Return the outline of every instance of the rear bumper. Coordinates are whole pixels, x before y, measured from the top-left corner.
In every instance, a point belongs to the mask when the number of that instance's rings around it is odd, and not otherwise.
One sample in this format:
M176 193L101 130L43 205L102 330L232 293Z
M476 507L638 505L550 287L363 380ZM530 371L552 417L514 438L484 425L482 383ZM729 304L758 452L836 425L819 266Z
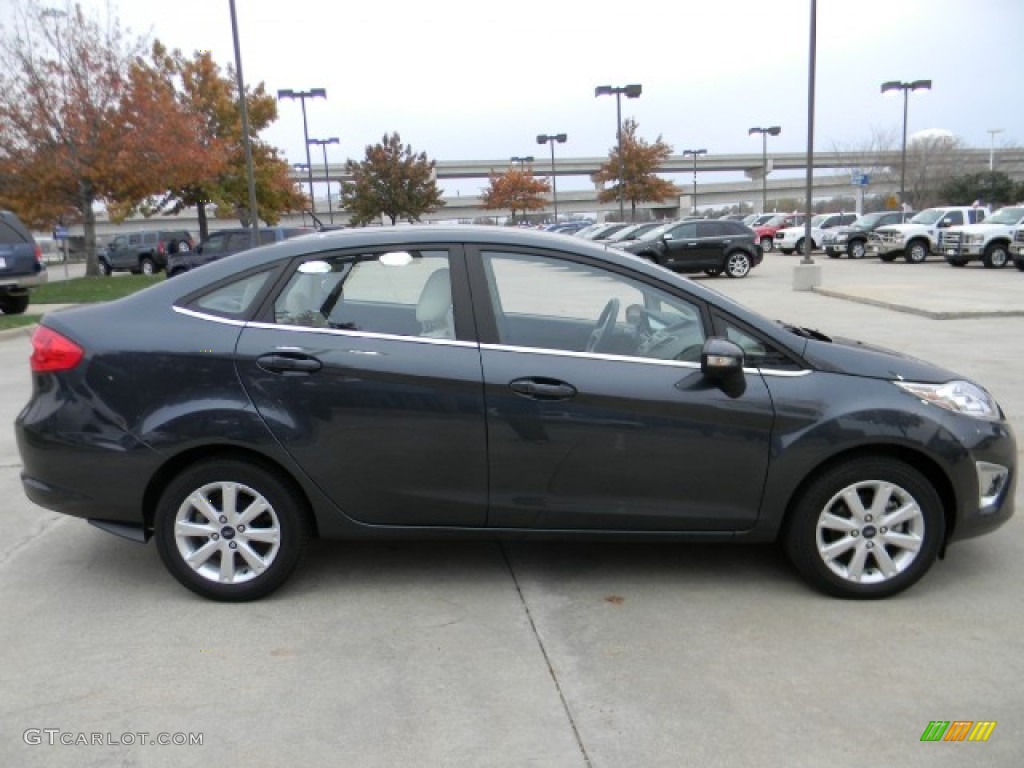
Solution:
M5 292L7 293L21 289L28 289L48 283L48 273L45 267L39 271L30 275L0 275L0 292Z

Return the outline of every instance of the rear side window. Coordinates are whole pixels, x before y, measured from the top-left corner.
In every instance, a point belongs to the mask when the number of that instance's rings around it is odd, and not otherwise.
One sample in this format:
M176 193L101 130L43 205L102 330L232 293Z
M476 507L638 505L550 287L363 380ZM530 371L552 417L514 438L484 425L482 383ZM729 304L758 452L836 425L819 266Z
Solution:
M255 300L267 282L271 272L263 271L240 279L221 286L193 301L190 306L194 309L210 312L228 317L241 317L245 315L253 308Z
M12 224L8 222L8 217L6 216L0 218L0 243L5 244L21 244L27 242L23 236L18 232Z

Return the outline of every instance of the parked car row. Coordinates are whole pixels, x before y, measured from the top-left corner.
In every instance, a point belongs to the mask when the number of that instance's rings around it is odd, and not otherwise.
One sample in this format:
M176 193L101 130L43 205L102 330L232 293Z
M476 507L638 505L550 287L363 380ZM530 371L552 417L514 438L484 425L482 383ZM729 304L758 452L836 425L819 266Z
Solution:
M0 209L0 311L7 315L22 314L28 308L30 299L29 294L30 289L46 282L48 277L42 254L42 250L29 230L13 212Z

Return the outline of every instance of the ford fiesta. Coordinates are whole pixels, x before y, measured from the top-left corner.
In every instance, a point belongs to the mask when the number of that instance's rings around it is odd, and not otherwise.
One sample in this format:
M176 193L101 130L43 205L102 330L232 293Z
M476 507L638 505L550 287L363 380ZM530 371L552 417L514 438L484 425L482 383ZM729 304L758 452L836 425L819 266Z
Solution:
M15 423L26 494L35 502L139 542L152 538L171 575L196 593L219 600L258 599L281 585L297 566L309 538L476 536L782 542L798 572L819 589L841 597L880 598L901 591L922 577L949 543L991 531L1011 517L1016 476L1014 436L1001 409L982 387L927 362L765 319L713 291L632 255L558 235L493 228L427 226L343 231L309 236L229 257L119 301L47 314L32 339L33 395Z

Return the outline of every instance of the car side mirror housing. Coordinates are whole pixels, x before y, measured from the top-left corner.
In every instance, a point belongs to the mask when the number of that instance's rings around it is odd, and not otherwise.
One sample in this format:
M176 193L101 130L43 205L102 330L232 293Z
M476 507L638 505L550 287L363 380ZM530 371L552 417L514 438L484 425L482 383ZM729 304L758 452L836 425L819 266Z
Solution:
M666 233L662 235L662 239L666 241L670 241L674 239L673 235L670 233Z
M701 371L708 378L715 381L722 381L742 372L744 365L744 354L742 348L736 343L722 337L710 337L704 343L701 354Z
M945 218L939 222L939 227L943 228L947 228L952 226L953 221L949 218Z

